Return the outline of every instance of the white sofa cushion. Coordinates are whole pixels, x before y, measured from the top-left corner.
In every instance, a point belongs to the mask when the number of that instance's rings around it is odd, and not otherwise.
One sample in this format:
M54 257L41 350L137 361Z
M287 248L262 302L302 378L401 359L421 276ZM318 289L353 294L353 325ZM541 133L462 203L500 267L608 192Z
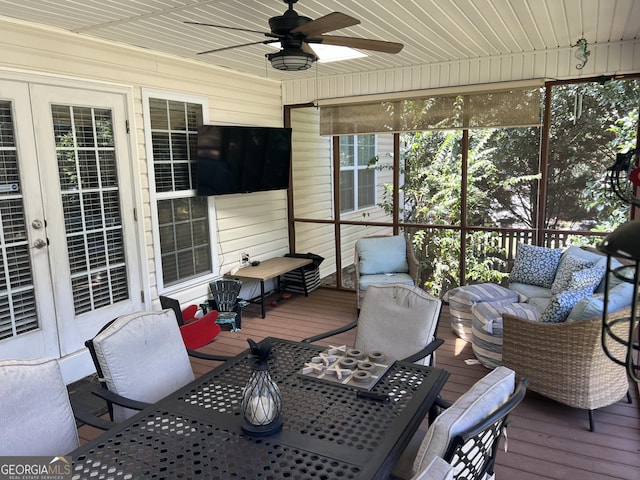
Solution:
M602 315L604 304L604 293L598 293L580 300L573 308L568 316L566 321L573 321ZM633 298L633 284L624 282L617 285L609 290L608 312L612 312L619 309L630 306Z
M529 298L525 303L533 307L539 311L540 315L544 312L547 307L553 296L546 297L535 297Z
M532 298L544 298L548 299L552 296L551 292L549 288L542 287L534 285L530 285L523 283L515 282L509 284L509 289L519 294L521 302L525 302Z

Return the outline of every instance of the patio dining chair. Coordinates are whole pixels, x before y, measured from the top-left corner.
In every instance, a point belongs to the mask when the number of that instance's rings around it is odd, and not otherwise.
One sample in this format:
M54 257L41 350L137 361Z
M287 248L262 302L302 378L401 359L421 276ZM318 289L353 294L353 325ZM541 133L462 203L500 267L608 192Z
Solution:
M231 331L235 332L241 330L236 322L238 315L238 299L242 285L242 281L237 279L220 279L209 283L210 290L218 312L218 317L217 321L218 325L231 324Z
M514 370L501 366L492 371L480 380L439 415L431 424L416 453L411 450L405 451L403 457L413 460L410 472L403 470L408 464L402 460L397 464L392 476L393 479L419 478L430 478L418 476L434 459L440 457L453 466L453 479L478 480L488 480L494 477L494 466L500 441L507 427L509 414L518 406L525 396L528 383L527 377L521 377L516 386Z
M119 422L128 418L140 410L193 380L194 376L188 356L211 360L225 361L230 357L216 355L212 355L186 350L174 312L171 308L156 312L139 312L119 317L108 324L93 338L84 342L91 354L100 382L104 388L93 392L106 400L112 420Z
M0 456L51 456L64 455L78 447L79 443L75 417L88 424L104 429L109 427L111 423L96 417L91 421L89 412L80 415L72 409L67 389L57 360L41 358L30 360L0 360L0 452Z
M347 331L357 327L354 348L367 352L378 351L383 352L389 358L417 363L424 365L434 365L435 350L443 343L443 340L435 338L441 310L442 301L417 287L401 284L391 284L389 285L370 285L365 295L360 314L357 320L343 327L304 339L303 342L313 343Z

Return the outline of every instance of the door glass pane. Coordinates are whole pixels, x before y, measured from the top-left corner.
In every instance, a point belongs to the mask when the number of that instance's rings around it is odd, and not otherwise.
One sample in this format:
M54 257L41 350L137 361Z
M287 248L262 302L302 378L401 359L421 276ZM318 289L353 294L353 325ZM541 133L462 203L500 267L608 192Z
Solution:
M67 245L72 282L75 314L79 314L97 309L129 298L128 280L125 263L120 202L118 189L112 118L110 110L93 108L53 105L52 112Z
M0 100L0 273L0 339L12 337L39 327L35 304L34 287L32 281L31 267L22 196L20 185L17 153L15 141L11 102Z

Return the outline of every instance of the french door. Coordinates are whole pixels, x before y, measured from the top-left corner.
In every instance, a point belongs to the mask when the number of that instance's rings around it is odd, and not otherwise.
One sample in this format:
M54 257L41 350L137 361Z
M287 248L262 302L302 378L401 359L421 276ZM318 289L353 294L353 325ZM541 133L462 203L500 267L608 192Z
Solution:
M0 358L33 358L42 356L61 358L66 379L84 375L87 361L83 343L114 317L142 308L141 287L126 118L126 103L124 94L0 79L0 268ZM65 372L64 360L70 365L78 372Z

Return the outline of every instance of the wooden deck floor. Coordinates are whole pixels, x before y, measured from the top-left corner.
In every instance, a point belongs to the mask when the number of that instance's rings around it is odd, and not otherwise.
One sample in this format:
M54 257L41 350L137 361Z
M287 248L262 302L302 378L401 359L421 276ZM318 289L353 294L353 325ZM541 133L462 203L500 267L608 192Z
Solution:
M497 458L496 477L500 480L529 480L538 479L579 480L640 479L640 401L637 388L634 384L631 389L633 405L623 401L594 413L596 432L588 431L588 417L586 411L569 408L531 392L512 414L508 434L508 452L500 451ZM268 308L266 319L261 319L258 306L250 305L243 313L241 333L223 332L209 345L201 350L213 353L234 355L247 348L247 337L257 341L269 336L298 340L352 322L356 317L355 293L322 288L311 293L309 297L294 294L290 299L280 301L277 307ZM446 341L437 351L437 366L446 369L451 375L442 392L443 398L453 401L489 371L481 365L466 365L465 360L474 358L470 344L454 337L449 328L448 308L444 306L438 336ZM195 375L202 374L212 368L211 362L192 360ZM353 343L354 331L332 338L331 343L349 344ZM97 433L88 427L81 427L80 434L84 441ZM423 427L428 428L425 420Z

